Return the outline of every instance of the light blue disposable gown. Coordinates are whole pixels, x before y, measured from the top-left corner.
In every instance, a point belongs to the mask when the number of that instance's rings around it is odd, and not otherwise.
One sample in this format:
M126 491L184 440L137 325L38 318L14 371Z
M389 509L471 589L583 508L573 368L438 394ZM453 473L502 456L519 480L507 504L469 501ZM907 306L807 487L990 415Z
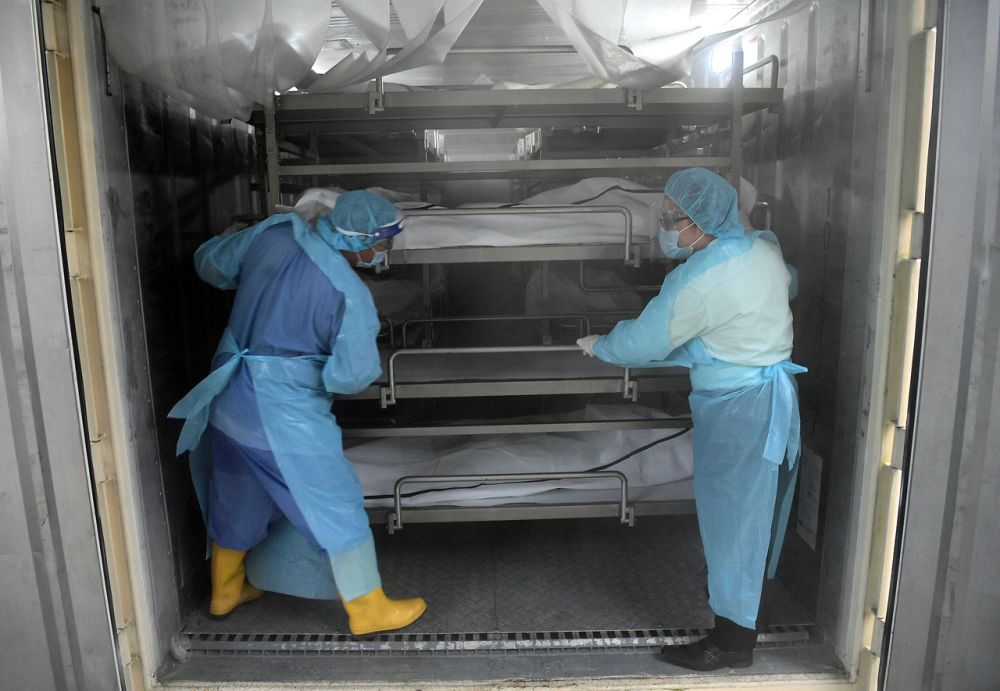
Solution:
M671 176L664 192L704 231L718 238L666 275L661 291L636 319L624 321L594 343L595 357L625 367L685 366L691 369L692 392L690 396L694 433L694 485L699 524L708 567L710 605L715 613L748 628L755 627L765 570L773 578L788 517L800 448L800 428L797 391L793 376L806 370L788 360L792 344L789 302L793 278L784 264L776 238L768 231L746 232L739 222L736 191L724 179L704 169L689 169Z
M314 231L295 214L277 215L231 236L213 238L200 247L195 257L198 274L216 288L237 290L231 317L213 361L213 371L173 408L169 416L186 419L177 447L178 452L191 451L192 476L207 518L210 537L223 547L248 551L271 533L270 555L263 559L248 556L248 577L261 588L305 596L335 597L327 564L320 564L328 555L337 589L344 599L354 599L380 585L368 517L364 510L362 488L353 467L343 455L340 430L330 409L333 394L356 394L382 373L376 344L379 322L369 291L338 250L343 240L326 221Z

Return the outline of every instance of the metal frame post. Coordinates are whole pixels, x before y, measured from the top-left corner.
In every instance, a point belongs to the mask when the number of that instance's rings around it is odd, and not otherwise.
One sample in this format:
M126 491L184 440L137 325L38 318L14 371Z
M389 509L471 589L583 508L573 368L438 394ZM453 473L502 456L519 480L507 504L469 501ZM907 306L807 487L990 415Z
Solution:
M275 113L277 106L277 98L265 105L265 148L267 175L267 186L266 190L267 206L268 215L275 213L276 207L280 200L280 186L279 169L280 163L277 143Z
M743 84L744 62L744 54L740 46L733 50L732 67L732 108L731 129L730 174L731 182L739 195L742 172L742 118L744 106L744 88Z

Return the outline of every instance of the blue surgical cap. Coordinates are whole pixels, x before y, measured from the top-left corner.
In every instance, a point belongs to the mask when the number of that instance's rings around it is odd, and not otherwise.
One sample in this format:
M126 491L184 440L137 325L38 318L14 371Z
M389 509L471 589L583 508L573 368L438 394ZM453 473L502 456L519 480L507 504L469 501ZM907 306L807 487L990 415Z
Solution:
M719 238L735 238L744 236L745 230L739 216L737 190L727 181L715 173L703 168L691 168L677 172L670 177L665 185L664 192L680 209L706 233Z
M389 237L398 233L402 228L402 216L396 206L381 196L364 190L357 190L340 194L330 215L318 220L318 226L327 226L323 229L331 232L324 233L337 249L357 252L368 248Z

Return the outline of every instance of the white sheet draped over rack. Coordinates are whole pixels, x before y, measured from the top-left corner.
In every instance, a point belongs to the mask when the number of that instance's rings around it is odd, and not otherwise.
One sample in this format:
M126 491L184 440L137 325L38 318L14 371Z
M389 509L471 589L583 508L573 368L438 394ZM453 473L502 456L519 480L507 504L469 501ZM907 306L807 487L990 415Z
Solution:
M100 9L109 51L119 66L205 114L222 119L235 118L246 120L255 104L268 104L275 93L297 88L326 93L362 88L374 79L444 62L481 7L484 0L353 0L340 0L335 5L338 17L347 20L348 32L328 35L333 8L328 0L103 0ZM632 3L616 0L586 3L575 0L536 0L544 11L582 58L592 78L573 80L564 86L611 85L633 88L654 88L689 78L693 56L755 25L739 23L727 31L682 20L690 14L691 0ZM310 75L325 46L350 46L337 52L337 63L314 78ZM759 23L785 18L811 4L809 0L796 0ZM403 45L389 46L392 10L403 32ZM623 47L623 27L631 24L636 40ZM514 11L507 34L515 37L522 28ZM483 83L499 85L509 80L482 74ZM636 27L656 25L653 35Z
M353 51L309 85L310 92L336 92L369 80L421 66L442 62L482 4L483 0L394 0L392 4L407 41L392 57L388 54L390 27L390 0L340 0L339 7L368 39L369 44Z
M206 115L222 119L235 118L247 120L255 104L270 102L275 92L289 89L309 73L321 50L326 36L331 7L329 0L202 0L195 2L180 0L101 0L100 11L108 48L118 66Z
M536 434L519 434L473 437L382 438L351 447L345 452L358 471L366 496L392 494L395 481L404 476L585 471L610 462L651 442L682 430L668 427L655 429ZM553 480L541 482L491 484L475 487L431 491L404 499L404 506L501 504L515 502L553 501L556 496L562 501L575 501L563 493L552 495L553 490L572 490L590 493L610 490L612 498L619 487L617 482L601 480ZM625 473L631 489L643 490L675 483L690 478L692 471L692 435L688 433L637 454L612 469ZM587 406L583 414L563 415L557 419L609 420L666 418L662 412L646 406ZM389 506L392 499L368 500L368 506ZM438 485L412 485L403 491L433 489ZM461 483L460 488L476 483Z

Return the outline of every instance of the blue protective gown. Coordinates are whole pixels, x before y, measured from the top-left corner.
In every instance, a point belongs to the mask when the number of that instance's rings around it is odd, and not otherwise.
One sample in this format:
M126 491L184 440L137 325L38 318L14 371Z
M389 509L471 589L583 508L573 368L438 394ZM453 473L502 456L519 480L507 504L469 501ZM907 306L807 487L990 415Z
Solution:
M624 321L594 343L593 353L602 360L625 367L687 366L691 370L692 393L690 397L694 431L694 489L700 529L708 566L710 605L715 613L751 629L755 624L769 549L768 576L773 577L790 506L800 446L797 392L793 375L806 370L788 361L792 346L791 313L788 306L792 281L774 235L767 230L718 238L667 275L660 292L636 319Z
M330 410L333 394L355 394L382 374L376 340L380 324L368 289L336 248L328 227L314 231L295 214L275 215L258 225L229 236L212 238L198 249L195 258L197 272L207 282L220 289L237 290L229 322L213 361L213 372L176 405L169 415L186 419L177 447L178 452L191 451L192 475L207 517L210 537L222 546L246 551L261 542L281 517L287 518L309 545L329 555L338 591L349 600L380 586L368 518L364 510L362 487L352 465L343 455L340 430ZM295 582L283 587L280 579L263 587L303 595Z

